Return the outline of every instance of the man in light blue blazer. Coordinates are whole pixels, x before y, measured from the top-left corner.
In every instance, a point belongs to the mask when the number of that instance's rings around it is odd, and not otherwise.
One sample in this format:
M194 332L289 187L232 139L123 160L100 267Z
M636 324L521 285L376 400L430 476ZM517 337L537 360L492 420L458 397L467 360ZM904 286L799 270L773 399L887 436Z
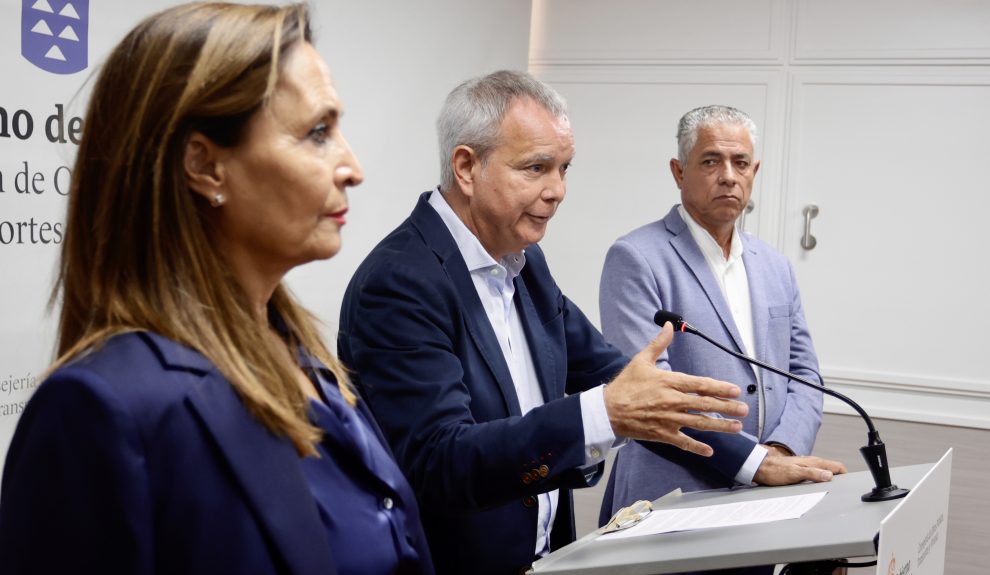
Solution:
M700 330L734 349L817 382L821 382L817 359L804 315L793 268L783 255L756 238L736 230L735 221L748 202L759 163L754 159L755 123L741 111L724 106L709 106L691 111L680 120L678 132L679 157L669 163L683 203L673 207L665 217L621 237L608 251L601 282L599 303L605 339L627 353L640 349L654 334L653 314L660 309L675 311ZM661 368L730 381L740 386L750 409L741 433L750 440L738 456L746 461L735 477L726 476L697 456L660 444L631 443L618 452L602 507L602 520L638 499L654 500L676 488L688 491L750 483L777 484L830 480L832 474L845 472L843 464L810 456L821 421L823 394L786 378L755 368L723 352L699 338L678 336L656 363Z

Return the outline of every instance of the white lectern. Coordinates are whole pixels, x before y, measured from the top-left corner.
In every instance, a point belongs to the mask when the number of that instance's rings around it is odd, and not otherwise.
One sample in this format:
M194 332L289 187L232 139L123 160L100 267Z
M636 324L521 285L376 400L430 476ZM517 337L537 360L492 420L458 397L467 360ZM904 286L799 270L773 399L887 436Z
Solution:
M892 557L897 575L910 560L910 574L941 574L944 565L951 455L951 448L938 463L891 468L891 479L899 486L911 489L911 493L903 499L880 502L862 502L860 496L874 486L872 476L866 471L836 476L831 482L819 484L808 483L783 487L758 487L711 490L658 499L654 506L658 509L688 508L826 491L821 502L799 519L617 539L599 540L600 529L536 562L530 572L536 575L555 574L645 575L852 557L878 556L878 574L888 575ZM874 545L879 533L879 551Z

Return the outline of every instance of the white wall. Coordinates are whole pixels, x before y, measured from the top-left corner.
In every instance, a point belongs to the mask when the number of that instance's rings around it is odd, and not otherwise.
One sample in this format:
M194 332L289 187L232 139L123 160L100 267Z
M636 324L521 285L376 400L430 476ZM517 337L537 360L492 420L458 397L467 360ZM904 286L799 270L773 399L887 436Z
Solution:
M781 249L795 264L806 310L827 383L852 395L877 417L990 429L990 366L985 349L990 303L985 293L990 274L984 253L986 216L990 211L990 190L982 168L990 154L990 3L961 0L788 1L670 0L535 0L529 69L558 88L569 99L578 152L566 199L543 244L561 287L593 318L597 318L599 276L606 249L619 235L662 216L679 197L666 165L675 152L675 129L678 116L696 106L718 102L743 108L755 118L763 135L756 148L763 163L754 190L755 209L745 228ZM804 205L819 204L821 214L811 224L819 246L808 252L799 246ZM825 409L845 414L849 409L827 398Z
M312 2L317 46L330 64L346 112L341 126L366 170L366 183L352 192L351 211L341 254L329 262L317 262L294 271L288 280L307 305L327 321L327 337L333 342L342 294L348 279L365 254L412 210L417 194L438 183L438 164L433 123L445 94L462 80L500 68L526 69L530 0L490 2L479 0L426 0L414 2L322 0ZM39 69L20 56L22 7L20 2L0 3L0 105L11 118L20 110L34 119L33 136L22 141L9 126L10 137L0 137L0 286L0 470L19 414L52 358L54 319L44 313L59 244L41 242L39 224L64 221L65 198L56 192L52 178L57 173L63 178L75 152L74 145L55 146L44 136L45 119L64 103L67 117L83 114L87 94L74 95L117 41L142 17L179 2L155 0L141 2L101 0L89 3L89 68L71 75L56 75ZM43 193L17 194L15 181L26 160L30 172L42 174L37 186ZM36 219L36 242L7 242L6 230ZM68 0L47 0L56 13Z
M344 249L333 260L301 267L289 274L292 287L309 306L328 321L328 335L335 336L340 302L352 273L377 242L409 215L420 193L439 184L439 162L434 123L447 92L466 79L504 68L526 70L530 12L530 0L487 2L483 0L437 0L410 2L375 0L356 2L337 0L316 5L321 23L316 44L331 66L346 113L341 126L362 163L366 178L363 185L350 191L351 211L344 232Z

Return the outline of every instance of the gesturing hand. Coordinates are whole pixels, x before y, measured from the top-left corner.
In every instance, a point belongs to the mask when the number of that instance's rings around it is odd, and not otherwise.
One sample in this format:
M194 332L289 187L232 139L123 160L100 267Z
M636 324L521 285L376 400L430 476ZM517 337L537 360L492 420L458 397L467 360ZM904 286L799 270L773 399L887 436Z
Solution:
M630 438L664 442L703 456L711 456L711 447L684 434L680 429L686 427L701 430L725 432L739 432L742 424L737 420L716 418L691 412L711 412L739 418L747 414L748 406L744 403L725 398L737 397L741 390L735 385L709 378L699 377L658 369L655 364L658 358L672 341L674 331L668 322L656 338L632 358L629 364L604 390L606 408L614 434Z

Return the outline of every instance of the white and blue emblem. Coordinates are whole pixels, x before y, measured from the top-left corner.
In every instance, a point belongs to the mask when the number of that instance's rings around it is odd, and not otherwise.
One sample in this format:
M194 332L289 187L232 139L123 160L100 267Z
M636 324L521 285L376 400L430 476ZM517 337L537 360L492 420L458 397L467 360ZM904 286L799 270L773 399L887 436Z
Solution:
M89 0L22 0L21 53L25 58L36 66L46 71L57 74L71 74L86 69L88 62Z

